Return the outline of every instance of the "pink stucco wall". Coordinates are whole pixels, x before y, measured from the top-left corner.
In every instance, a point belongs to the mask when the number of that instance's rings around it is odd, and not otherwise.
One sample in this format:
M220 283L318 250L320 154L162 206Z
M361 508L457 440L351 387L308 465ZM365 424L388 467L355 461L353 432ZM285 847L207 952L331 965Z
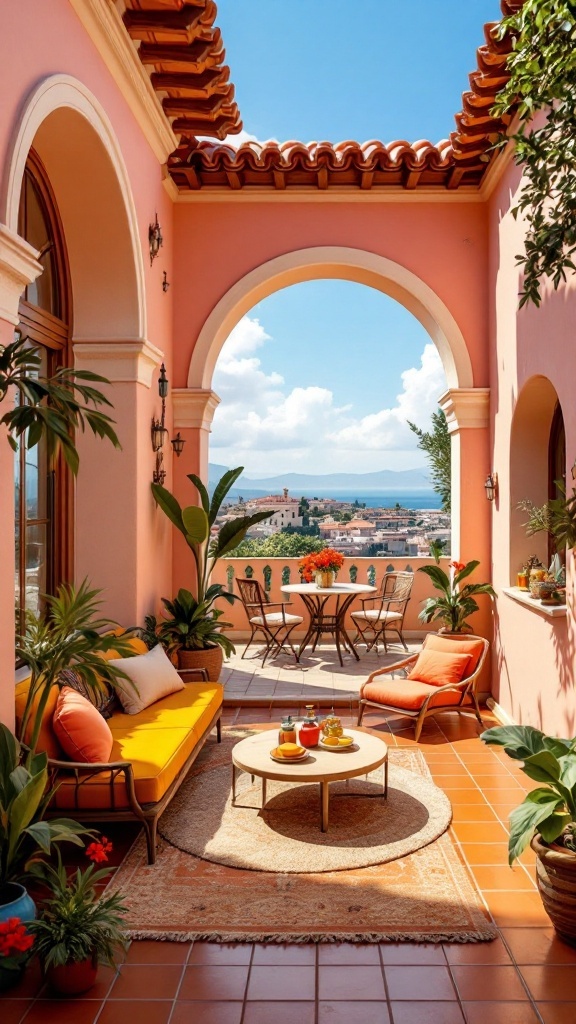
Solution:
M571 281L557 292L545 285L541 307L527 306L518 312L518 295L521 283L515 255L523 250L524 225L510 214L520 185L520 169L511 164L489 204L490 228L489 278L492 430L494 467L499 475L500 497L493 510L492 537L493 577L499 596L496 606L496 630L493 667L493 686L496 699L516 721L570 736L576 732L574 595L573 559L568 552L568 617L552 620L536 609L520 605L501 591L514 582L523 558L533 551L547 558L546 538L542 535L527 540L522 524L526 516L515 508L519 499L530 498L541 505L547 498L547 449L551 415L556 397L560 400L566 432L568 488L571 482L570 468L576 456L576 415L573 398L575 375L572 340L576 303L576 281Z

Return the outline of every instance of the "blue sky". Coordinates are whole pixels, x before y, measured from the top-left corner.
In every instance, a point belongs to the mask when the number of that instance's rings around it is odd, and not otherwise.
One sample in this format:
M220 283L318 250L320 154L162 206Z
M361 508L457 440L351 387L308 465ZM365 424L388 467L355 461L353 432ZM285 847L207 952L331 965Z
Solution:
M240 323L222 351L213 384L223 400L214 420L210 460L229 465L244 464L251 475L298 471L322 472L412 468L425 464L405 423L407 416L425 426L445 384L437 356L424 329L405 309L382 294L349 282L323 281L294 286L265 299ZM341 141L345 139L429 139L434 143L449 135L483 37L483 22L500 18L499 0L314 0L218 0L218 19L246 133L257 138Z

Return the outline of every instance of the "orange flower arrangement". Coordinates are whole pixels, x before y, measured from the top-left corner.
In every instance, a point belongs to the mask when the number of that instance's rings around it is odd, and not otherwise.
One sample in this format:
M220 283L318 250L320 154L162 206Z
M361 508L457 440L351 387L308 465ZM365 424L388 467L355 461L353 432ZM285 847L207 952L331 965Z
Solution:
M330 548L326 548L321 551L312 553L301 559L299 563L299 569L301 577L307 582L313 582L316 573L321 572L333 572L336 574L342 567L344 563L344 556L339 552Z

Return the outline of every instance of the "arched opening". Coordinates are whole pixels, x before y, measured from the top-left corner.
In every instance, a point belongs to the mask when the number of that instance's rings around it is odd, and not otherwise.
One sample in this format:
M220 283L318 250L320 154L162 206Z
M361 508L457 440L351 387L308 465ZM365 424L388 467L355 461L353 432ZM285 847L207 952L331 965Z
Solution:
M559 493L556 481L566 482L566 446L563 415L556 390L548 378L538 375L527 381L518 397L511 428L510 469L510 569L511 583L515 584L517 573L529 557L535 554L546 567L555 549L552 540L544 530L528 537L524 525L528 513L518 508L518 503L527 500L539 508Z

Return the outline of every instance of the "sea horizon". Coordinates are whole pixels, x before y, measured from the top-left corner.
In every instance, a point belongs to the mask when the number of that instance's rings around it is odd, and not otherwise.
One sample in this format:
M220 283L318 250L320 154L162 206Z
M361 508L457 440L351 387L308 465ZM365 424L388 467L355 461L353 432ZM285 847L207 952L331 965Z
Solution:
M357 500L362 506L364 502L367 508L393 508L397 504L404 508L411 510L439 510L441 506L441 496L430 489L415 490L415 489L400 491L394 488L376 490L358 493L351 491L320 489L304 490L300 494L292 493L292 497L305 497L308 501L312 502L314 498L323 499L331 498L336 501L352 503ZM242 496L245 501L266 496L266 491L246 488L242 488L231 492L233 499Z

